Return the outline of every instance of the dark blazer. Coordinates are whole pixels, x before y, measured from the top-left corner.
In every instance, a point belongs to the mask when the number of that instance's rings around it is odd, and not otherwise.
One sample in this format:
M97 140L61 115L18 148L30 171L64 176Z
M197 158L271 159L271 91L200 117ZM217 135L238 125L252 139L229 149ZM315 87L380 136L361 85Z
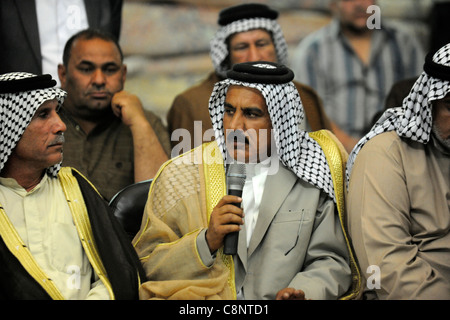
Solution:
M15 71L19 71L30 72L36 74L42 74L41 53L36 8L34 0L0 0L0 74ZM84 0L86 9L88 22L90 27L97 28L110 32L119 38L121 27L121 17L123 0Z

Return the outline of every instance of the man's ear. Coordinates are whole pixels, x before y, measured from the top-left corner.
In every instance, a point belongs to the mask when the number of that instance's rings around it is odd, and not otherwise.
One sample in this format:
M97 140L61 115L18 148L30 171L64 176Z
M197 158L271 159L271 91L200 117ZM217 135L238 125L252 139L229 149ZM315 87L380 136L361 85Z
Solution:
M61 84L61 88L63 89L65 88L66 80L66 67L62 64L58 64L58 76Z

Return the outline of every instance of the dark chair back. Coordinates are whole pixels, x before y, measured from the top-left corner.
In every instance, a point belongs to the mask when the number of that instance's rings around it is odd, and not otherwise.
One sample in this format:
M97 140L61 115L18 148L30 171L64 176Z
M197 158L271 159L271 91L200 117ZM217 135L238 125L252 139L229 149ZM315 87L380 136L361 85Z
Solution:
M152 178L148 180L142 181L128 186L119 191L110 201L109 205L112 209L114 215L122 225L125 231L130 238L130 242L140 229L143 214L147 199L150 186L152 182Z

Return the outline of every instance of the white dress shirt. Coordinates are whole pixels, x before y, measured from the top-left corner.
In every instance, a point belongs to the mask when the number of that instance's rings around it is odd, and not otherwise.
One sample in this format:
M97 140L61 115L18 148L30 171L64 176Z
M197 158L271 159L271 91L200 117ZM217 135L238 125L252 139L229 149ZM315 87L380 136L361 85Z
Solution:
M70 37L77 32L88 27L88 23L84 0L35 0L42 59L42 66L43 74L51 74L54 79L59 83L57 68L58 64L62 62L63 51L65 44Z
M244 213L244 223L246 234L246 243L248 247L259 216L259 211L267 175L271 173L274 168L274 164L279 164L278 156L275 154L269 158L257 164L246 164L246 179L243 190L242 197L242 206ZM237 299L241 300L245 299L244 293L241 288L236 288L237 292Z
M242 195L242 206L244 213L244 225L246 229L246 238L247 248L248 246L258 218L261 201L264 189L264 185L269 171L270 163L271 162L267 161L256 164L246 164L246 179Z

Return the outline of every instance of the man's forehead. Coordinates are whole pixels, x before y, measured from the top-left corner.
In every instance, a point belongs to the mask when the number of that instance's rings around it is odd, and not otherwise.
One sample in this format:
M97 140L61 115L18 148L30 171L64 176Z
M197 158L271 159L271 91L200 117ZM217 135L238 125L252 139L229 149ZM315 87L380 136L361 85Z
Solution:
M120 53L114 42L97 38L89 39L85 39L81 38L76 40L73 44L71 52L71 58L75 63L88 62L93 62L99 58L120 64Z
M39 111L51 109L59 110L60 106L56 98L54 99L50 99L45 101L39 106L34 114L34 118L37 115Z
M259 36L259 38L266 37L271 39L271 34L268 30L260 28L256 29L253 29L245 31L237 32L231 35L230 36L230 41L236 39L245 39L257 35L255 36Z
M243 85L235 84L230 84L227 91L227 96L229 92L233 90L240 91L251 91L258 95L259 95L263 98L264 98L260 90L256 88Z
M239 85L230 85L227 91L225 99L226 102L230 100L233 97L241 97L244 95L254 94L255 96L254 95L255 100L261 100L266 108L267 108L265 98L261 91L256 88L243 86Z

